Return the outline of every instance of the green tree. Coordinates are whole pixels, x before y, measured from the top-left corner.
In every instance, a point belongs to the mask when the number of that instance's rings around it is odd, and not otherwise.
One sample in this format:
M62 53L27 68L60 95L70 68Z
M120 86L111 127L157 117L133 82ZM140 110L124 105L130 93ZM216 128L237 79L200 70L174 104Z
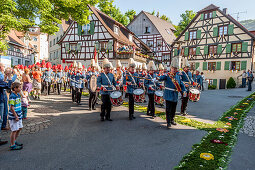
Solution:
M167 15L162 15L160 18L168 22L172 23L172 22L169 17L165 16Z
M128 10L125 14L125 17L126 15L129 20L129 23L133 20L135 15L136 15L136 11L132 10Z
M185 13L184 13L180 15L182 19L181 20L178 25L179 26L175 26L175 27L177 31L175 33L176 36L179 36L180 34L188 25L195 16L196 14L194 11L190 10L186 10Z
M80 24L84 24L89 23L88 17L91 13L87 5L91 5L95 6L96 4L106 2L106 6L109 0L0 0L0 53L4 53L7 48L7 42L5 41L6 37L12 28L13 29L26 32L28 28L34 26L40 26L41 32L48 33L49 35L53 34L59 30L58 26L61 22L62 19L68 20L70 18L76 21ZM34 23L36 18L40 20L39 24Z

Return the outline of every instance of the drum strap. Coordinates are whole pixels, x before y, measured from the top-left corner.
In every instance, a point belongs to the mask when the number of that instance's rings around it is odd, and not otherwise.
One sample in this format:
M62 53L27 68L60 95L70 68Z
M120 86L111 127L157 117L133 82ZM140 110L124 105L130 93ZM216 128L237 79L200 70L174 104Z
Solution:
M103 73L106 77L108 81L110 86L114 89L114 87L110 81L108 76L104 73Z
M135 86L137 86L136 82L135 82L134 78L130 72L128 72L131 77L133 82L134 82Z
M149 75L151 79L152 82L152 78L153 79L151 75L149 73ZM156 88L156 85L154 81L153 83L155 88ZM155 89L154 88L154 90L155 90Z
M188 75L185 71L183 71L186 76L187 76L189 83L190 85L191 83L191 81Z
M181 92L182 90L179 84L173 76L173 74L172 76L169 72L168 75L172 81L176 88L178 92Z
M170 88L166 87L165 88L166 90L175 91L176 92L178 90Z

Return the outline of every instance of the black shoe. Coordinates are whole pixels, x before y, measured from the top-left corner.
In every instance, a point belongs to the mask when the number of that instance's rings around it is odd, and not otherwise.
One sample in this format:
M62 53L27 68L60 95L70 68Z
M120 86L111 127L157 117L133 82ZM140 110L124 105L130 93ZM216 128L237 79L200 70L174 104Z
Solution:
M96 110L96 108L92 108L92 110Z
M101 117L101 121L104 121L104 119L105 118Z
M3 145L7 144L9 142L7 141L0 141L0 146Z
M136 117L132 115L132 118L135 119L136 119Z
M171 124L167 124L167 129L170 129L171 128Z
M112 119L108 118L105 119L108 121L114 121Z
M89 111L92 111L91 107L90 109L89 107Z
M146 115L148 116L152 116L151 115L148 111Z
M38 100L40 100L40 97L38 95Z
M177 125L175 121L171 121L172 126L173 125Z
M129 117L129 120L133 120L133 117Z
M23 144L21 143L15 142L15 145L19 146L23 146Z

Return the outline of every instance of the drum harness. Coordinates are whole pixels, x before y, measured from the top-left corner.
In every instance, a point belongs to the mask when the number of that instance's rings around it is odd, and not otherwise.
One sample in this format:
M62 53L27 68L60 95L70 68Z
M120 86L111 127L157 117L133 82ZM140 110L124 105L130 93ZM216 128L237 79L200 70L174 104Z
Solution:
M110 81L108 76L104 73L103 73L106 77L109 83L109 86L101 85L101 86L106 87L110 87L114 90L106 90L109 91L115 91L116 89L112 84Z

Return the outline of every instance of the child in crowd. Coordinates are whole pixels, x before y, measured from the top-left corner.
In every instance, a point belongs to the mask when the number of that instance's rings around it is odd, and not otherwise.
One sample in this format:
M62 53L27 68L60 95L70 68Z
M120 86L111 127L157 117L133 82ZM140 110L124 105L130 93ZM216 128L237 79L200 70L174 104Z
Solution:
M26 91L21 91L21 103L22 115L23 119L27 119L27 107L29 106L28 99L28 92Z
M19 136L20 132L23 127L22 120L21 99L20 94L19 94L21 90L21 84L18 82L14 82L11 87L12 92L9 97L9 107L10 105L9 114L9 122L11 130L12 131L11 134L10 139L11 137L11 144L10 149L13 150L19 150L23 148L23 144L21 144L16 141L18 136Z

